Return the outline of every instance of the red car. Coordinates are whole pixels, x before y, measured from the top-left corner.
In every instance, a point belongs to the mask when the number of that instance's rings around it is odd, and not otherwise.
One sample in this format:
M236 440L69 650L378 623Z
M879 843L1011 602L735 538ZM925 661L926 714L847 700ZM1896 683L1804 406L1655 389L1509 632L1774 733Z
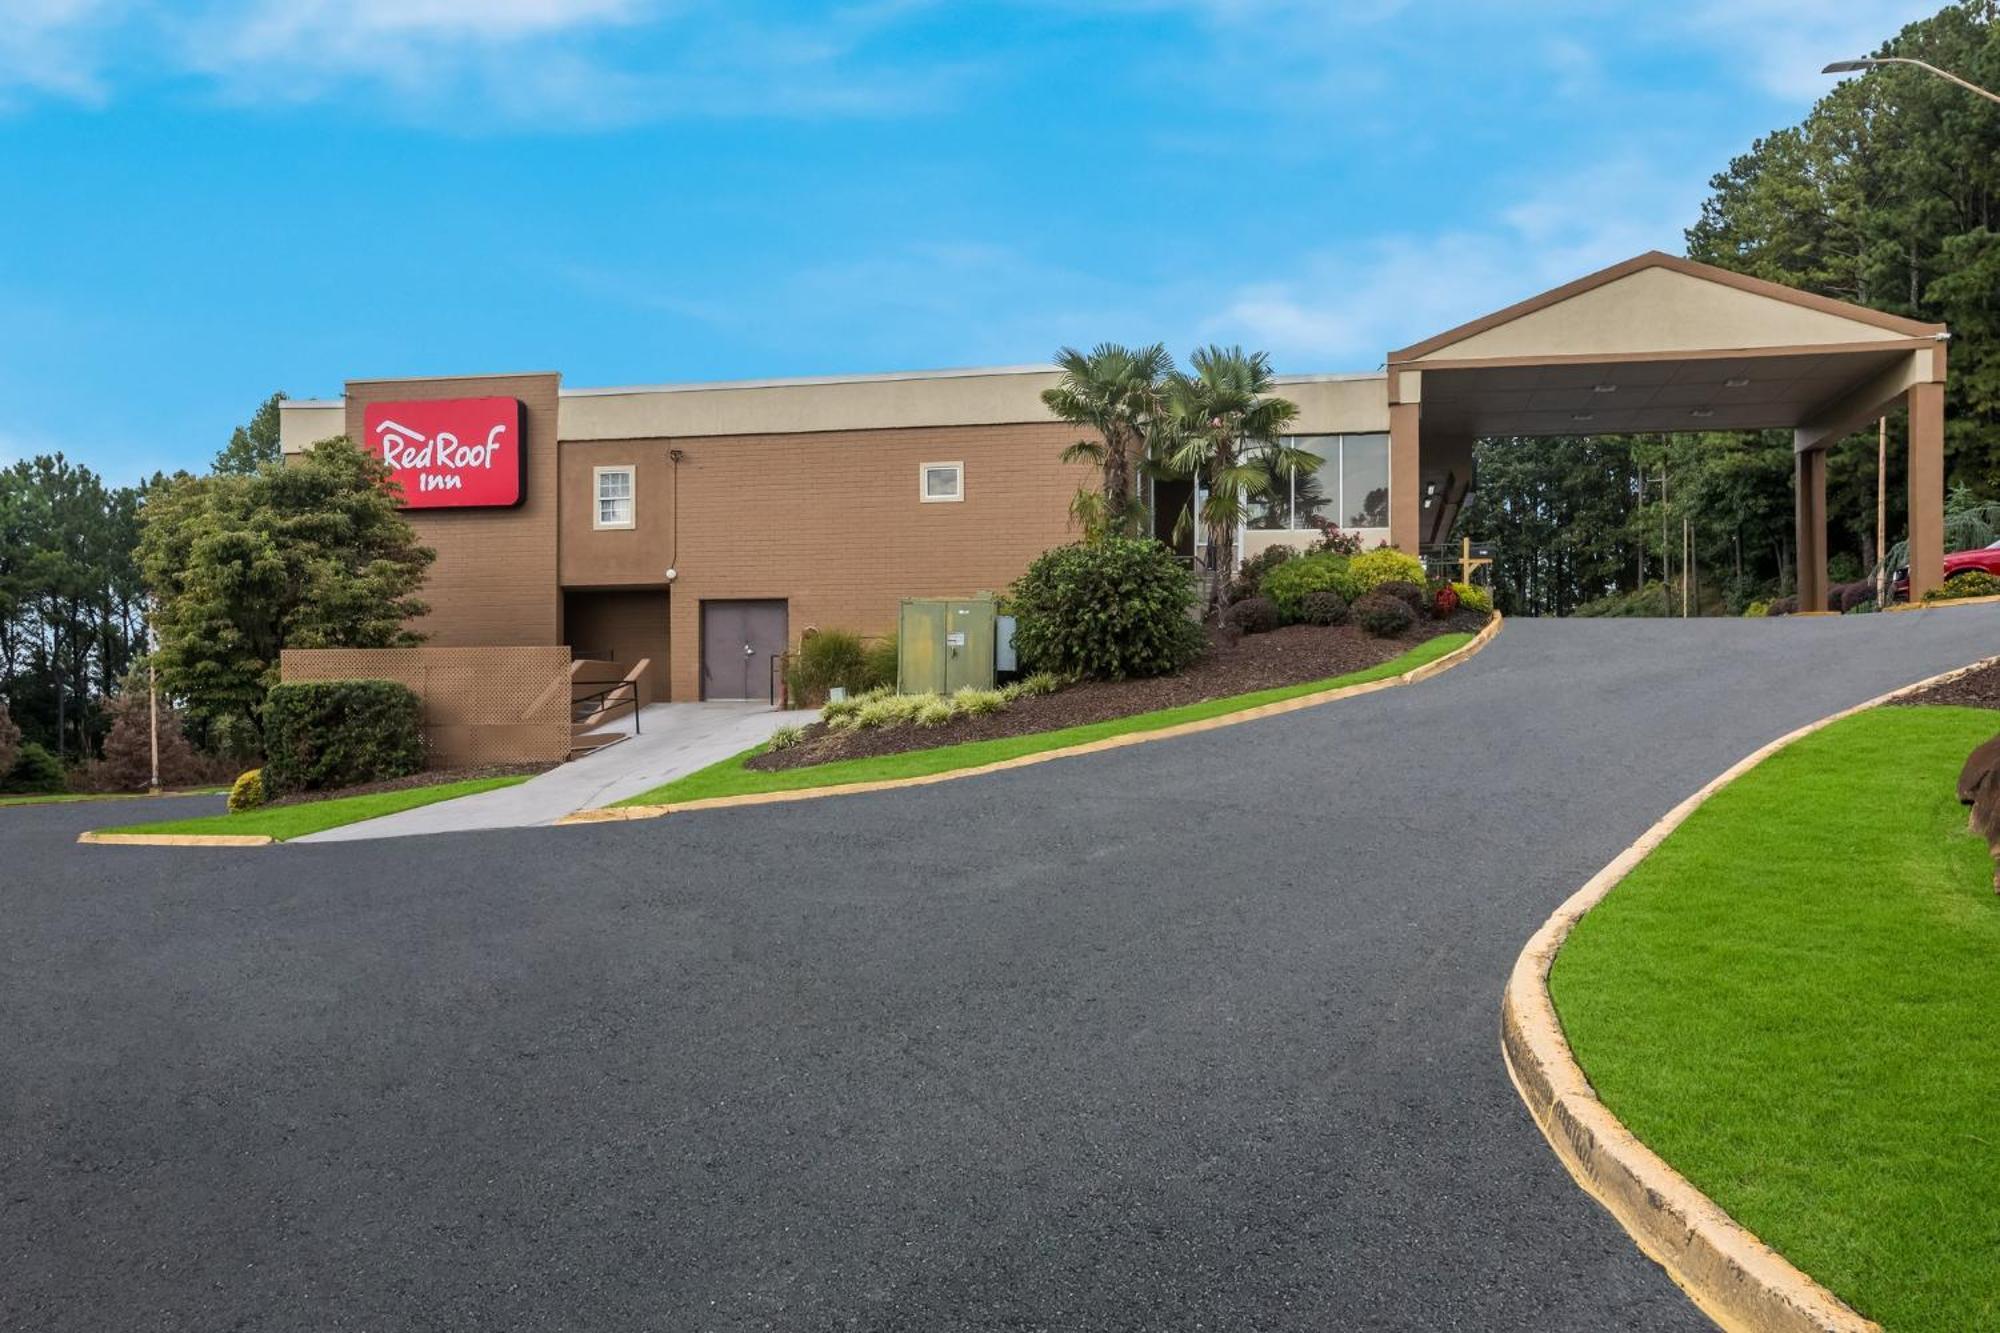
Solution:
M1967 570L1984 572L2000 578L2000 540L1986 547L1947 553L1943 561L1943 571L1945 578ZM1892 582L1892 597L1899 600L1907 600L1909 593L1909 570L1905 568L1897 571Z

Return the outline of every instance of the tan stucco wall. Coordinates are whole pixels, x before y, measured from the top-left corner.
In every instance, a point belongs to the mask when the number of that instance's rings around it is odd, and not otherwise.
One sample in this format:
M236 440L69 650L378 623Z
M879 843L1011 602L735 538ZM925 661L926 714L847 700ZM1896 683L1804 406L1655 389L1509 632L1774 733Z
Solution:
M1908 334L1703 279L1663 267L1645 268L1427 353L1418 361L1589 355L1595 356L1809 345L1899 341Z
M346 430L345 406L343 399L286 401L280 403L280 441L283 454L293 454L302 452L319 441L343 435Z

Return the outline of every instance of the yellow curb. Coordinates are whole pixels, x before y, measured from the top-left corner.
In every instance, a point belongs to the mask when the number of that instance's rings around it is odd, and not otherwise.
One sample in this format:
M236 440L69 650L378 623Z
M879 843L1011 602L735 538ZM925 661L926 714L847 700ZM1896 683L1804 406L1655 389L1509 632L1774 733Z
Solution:
M109 832L85 832L78 835L77 842L81 844L102 845L233 847L265 846L273 843L273 839L265 835L222 835L113 833Z
M1724 1329L1772 1333L1879 1333L1879 1326L1855 1311L1749 1232L1632 1134L1597 1097L1568 1045L1547 986L1548 972L1573 926L1672 832L1718 791L1778 751L1849 716L1995 664L1998 656L1914 683L1806 725L1758 749L1679 804L1561 905L1533 936L1516 961L1502 1000L1502 1049L1509 1075L1544 1136L1577 1183L1615 1217L1648 1256L1661 1265L1707 1315Z
M555 822L560 826L651 819L677 813L782 803L925 786L1215 730L1429 679L1475 655L1500 632L1504 618L1496 611L1484 628L1467 643L1438 658L1393 677L1326 690L1182 724L1091 741L971 767L905 778L709 798L661 805L607 807L578 811Z
M1901 613L1954 607L2000 603L2000 595L1989 595L1980 597L1944 599L1929 602L1915 601L1893 604L1888 610L1894 613Z

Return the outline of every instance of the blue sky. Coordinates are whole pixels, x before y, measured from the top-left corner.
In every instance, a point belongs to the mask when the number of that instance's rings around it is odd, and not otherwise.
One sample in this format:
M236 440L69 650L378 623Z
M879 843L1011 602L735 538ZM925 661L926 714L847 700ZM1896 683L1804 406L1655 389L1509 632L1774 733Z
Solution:
M329 396L349 377L555 368L579 386L1031 362L1068 343L1165 340L1179 353L1208 340L1267 347L1284 371L1368 370L1390 349L1645 248L1677 249L1711 175L1759 134L1795 120L1827 85L1819 66L1871 48L1942 0L1539 0L1072 0L868 0L829 6L649 0L0 0L0 459L58 448L122 481L157 468L199 467L267 392Z

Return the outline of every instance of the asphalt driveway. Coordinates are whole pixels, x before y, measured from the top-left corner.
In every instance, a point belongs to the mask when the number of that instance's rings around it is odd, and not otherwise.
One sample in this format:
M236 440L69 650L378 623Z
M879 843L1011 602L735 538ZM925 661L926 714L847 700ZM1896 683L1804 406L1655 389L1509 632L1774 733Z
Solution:
M1216 732L912 791L620 824L246 850L78 848L68 838L103 817L77 805L0 811L0 1326L28 1329L1208 1330L1700 1328L1705 1322L1558 1167L1510 1089L1498 1052L1497 999L1517 949L1551 908L1670 806L1754 746L1830 710L2000 649L1999 606L1906 616L1764 622L1515 622L1476 660L1428 683Z

